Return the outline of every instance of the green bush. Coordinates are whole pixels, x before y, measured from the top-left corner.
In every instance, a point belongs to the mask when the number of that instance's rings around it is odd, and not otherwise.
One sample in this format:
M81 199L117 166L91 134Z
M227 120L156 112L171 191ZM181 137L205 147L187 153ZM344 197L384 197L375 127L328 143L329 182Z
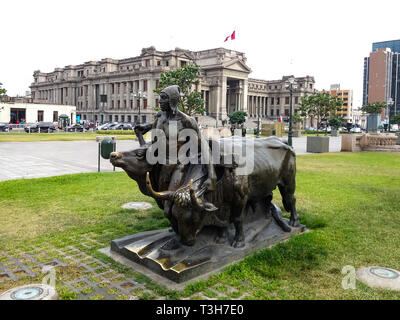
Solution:
M99 130L95 132L98 134L107 135L135 135L134 131L132 130Z

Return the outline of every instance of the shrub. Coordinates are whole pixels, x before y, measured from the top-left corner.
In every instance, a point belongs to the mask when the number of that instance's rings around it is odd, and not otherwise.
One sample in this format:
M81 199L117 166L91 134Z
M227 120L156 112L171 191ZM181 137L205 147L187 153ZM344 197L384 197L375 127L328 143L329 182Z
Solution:
M135 135L135 134L133 130L99 130L95 132L98 134L105 135Z

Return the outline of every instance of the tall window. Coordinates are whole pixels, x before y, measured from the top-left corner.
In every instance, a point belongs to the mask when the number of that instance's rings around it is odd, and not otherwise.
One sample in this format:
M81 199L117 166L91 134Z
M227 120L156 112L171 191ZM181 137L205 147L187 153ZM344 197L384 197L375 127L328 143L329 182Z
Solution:
M280 105L280 98L278 96L277 101L277 105Z
M117 89L118 87L117 93L120 94L120 83L118 83Z
M289 97L285 97L285 104L288 105L289 103Z
M120 109L120 100L118 100L117 104L118 102L118 109Z
M146 67L150 67L150 59L146 59L145 61L145 65Z
M143 80L143 91L146 92L147 92L147 80Z
M159 85L159 82L158 78L155 82L156 88L157 89Z
M58 120L58 111L53 111L53 122L57 122Z
M43 121L43 117L44 111L40 110L38 110L38 119L39 123L41 121Z
M130 108L133 109L133 100L130 100Z
M147 109L147 99L143 99L143 108L146 109Z
M295 97L295 104L298 104L299 100L299 97Z
M114 84L111 84L112 94L116 93L115 92Z
M271 105L274 105L274 97L272 97L271 100Z

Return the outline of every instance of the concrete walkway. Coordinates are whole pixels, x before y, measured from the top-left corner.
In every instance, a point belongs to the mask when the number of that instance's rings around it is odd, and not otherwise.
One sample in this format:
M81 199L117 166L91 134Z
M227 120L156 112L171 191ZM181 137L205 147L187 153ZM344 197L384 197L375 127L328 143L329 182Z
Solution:
M34 178L54 176L67 174L93 172L97 172L98 164L98 144L94 141L56 141L54 142L22 142L0 143L0 181L25 178ZM297 154L306 154L306 137L293 138L293 144ZM138 142L130 140L117 141L117 151L121 151L132 150L138 146ZM330 152L339 152L341 147L341 137L331 137L330 142ZM101 171L112 171L113 168L109 161L101 158ZM122 170L116 167L116 171L122 171Z

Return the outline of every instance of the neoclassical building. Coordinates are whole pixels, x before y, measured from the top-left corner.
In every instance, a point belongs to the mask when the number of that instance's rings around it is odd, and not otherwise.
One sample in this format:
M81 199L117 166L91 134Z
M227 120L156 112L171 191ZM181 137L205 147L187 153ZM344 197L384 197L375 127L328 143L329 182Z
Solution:
M83 120L89 120L103 122L135 122L139 116L142 123L152 121L159 98L153 91L158 85L161 72L183 67L190 63L197 63L201 68L201 80L196 90L201 91L205 104L207 116L220 121L226 119L227 115L236 110L245 110L251 119L259 116L264 119L275 120L281 117L288 118L290 101L289 91L284 87L289 76L285 76L279 80L264 80L248 78L251 72L244 53L222 48L199 51L190 51L177 48L169 51L159 51L152 47L142 49L140 56L118 60L107 58L97 61L91 61L79 65L56 68L53 72L45 73L38 71L33 72L34 80L31 86L32 98L35 103L76 105L76 114ZM315 91L315 82L312 76L296 78L298 87L293 94L293 109L297 109L301 96ZM141 92L141 98L138 97L137 92Z

